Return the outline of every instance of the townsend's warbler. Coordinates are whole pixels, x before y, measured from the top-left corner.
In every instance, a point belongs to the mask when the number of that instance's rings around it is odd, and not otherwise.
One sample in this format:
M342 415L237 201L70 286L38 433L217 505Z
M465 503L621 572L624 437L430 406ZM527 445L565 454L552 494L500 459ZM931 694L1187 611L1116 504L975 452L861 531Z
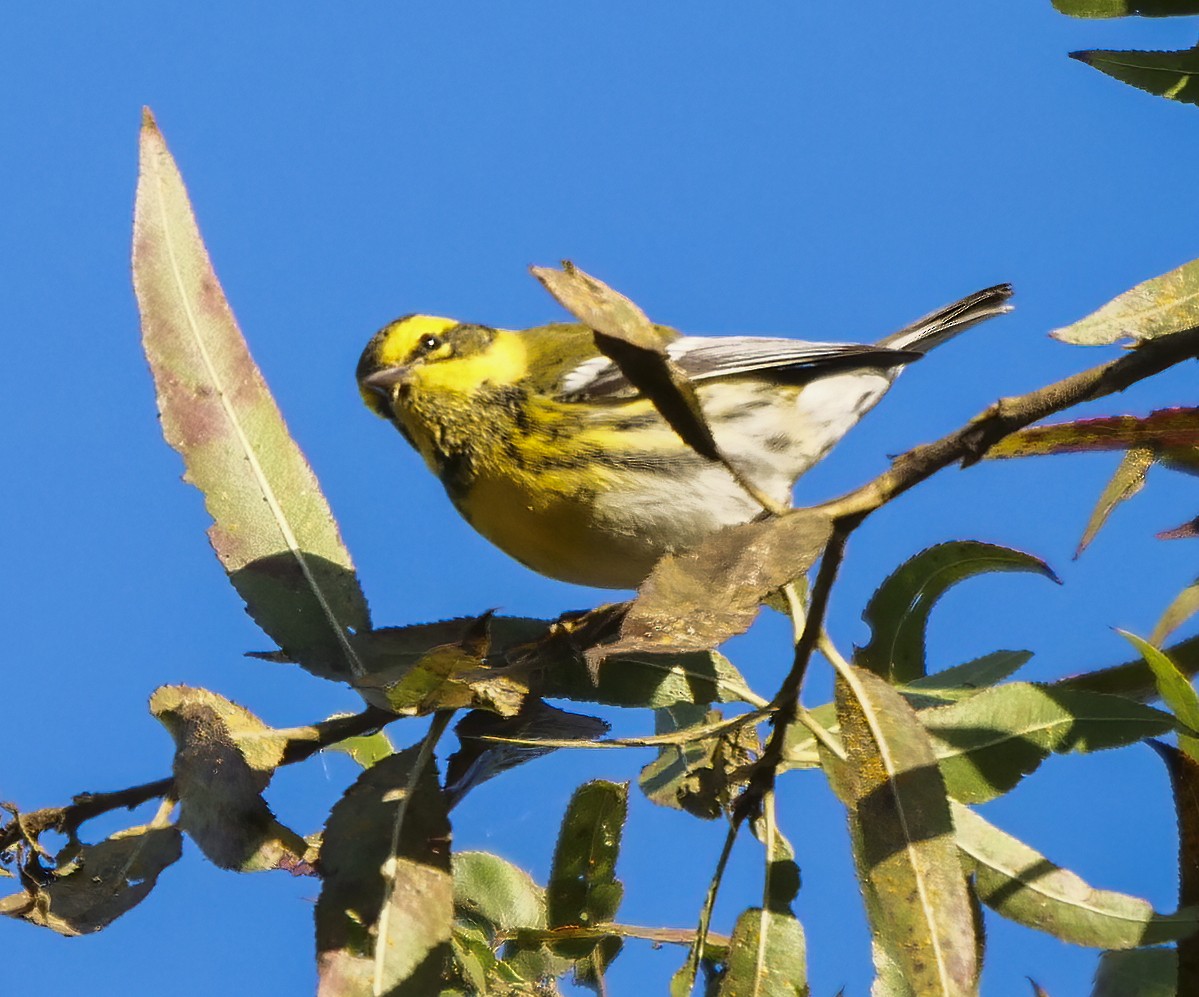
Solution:
M358 386L368 407L395 424L442 482L457 509L475 529L514 558L546 575L582 585L635 588L664 553L688 548L721 527L753 520L763 509L724 468L693 451L597 348L591 330L584 325L554 324L518 332L412 314L386 325L368 344L357 367ZM693 381L705 416L721 449L744 475L779 504L788 504L795 480L830 449L885 392L903 366L974 323L1009 310L1010 284L985 289L935 312L871 346L755 337L691 337L672 332L668 353Z

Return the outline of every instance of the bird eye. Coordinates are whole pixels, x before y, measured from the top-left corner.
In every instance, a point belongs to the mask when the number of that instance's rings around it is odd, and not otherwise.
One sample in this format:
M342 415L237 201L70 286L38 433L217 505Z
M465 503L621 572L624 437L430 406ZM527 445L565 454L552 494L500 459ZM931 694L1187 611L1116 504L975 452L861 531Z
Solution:
M443 341L441 337L430 334L423 337L420 344L421 350L426 353L431 352L439 347Z

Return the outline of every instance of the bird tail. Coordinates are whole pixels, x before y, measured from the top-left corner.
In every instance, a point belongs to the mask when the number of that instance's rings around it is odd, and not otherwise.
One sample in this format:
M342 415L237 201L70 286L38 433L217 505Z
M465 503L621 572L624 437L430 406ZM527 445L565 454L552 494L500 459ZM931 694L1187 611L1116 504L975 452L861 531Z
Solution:
M981 321L1012 311L1012 306L1006 303L1013 293L1012 285L1005 283L981 290L931 313L878 341L880 347L924 353Z

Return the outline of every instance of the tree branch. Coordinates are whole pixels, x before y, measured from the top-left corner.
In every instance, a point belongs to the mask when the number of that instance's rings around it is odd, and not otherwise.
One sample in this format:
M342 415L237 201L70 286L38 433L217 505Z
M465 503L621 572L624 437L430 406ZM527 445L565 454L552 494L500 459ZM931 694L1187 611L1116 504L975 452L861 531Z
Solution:
M935 442L918 446L896 458L890 470L865 485L841 497L814 507L840 521L856 518L850 529L872 512L949 464L960 462L966 467L985 457L986 451L1008 434L1078 404L1115 393L1183 361L1199 359L1199 326L1142 343L1125 356L1020 396L998 400L964 426Z
M150 800L168 795L174 786L174 778L168 777L151 782L105 793L82 793L74 797L71 805L42 809L22 814L10 808L14 819L0 830L0 853L24 840L34 839L43 832L50 831L72 834L85 822L104 813L120 809L132 809ZM369 707L361 713L333 718L304 727L282 730L277 733L289 735L280 765L287 765L302 761L324 748L350 737L380 728L398 717L394 713L374 707Z

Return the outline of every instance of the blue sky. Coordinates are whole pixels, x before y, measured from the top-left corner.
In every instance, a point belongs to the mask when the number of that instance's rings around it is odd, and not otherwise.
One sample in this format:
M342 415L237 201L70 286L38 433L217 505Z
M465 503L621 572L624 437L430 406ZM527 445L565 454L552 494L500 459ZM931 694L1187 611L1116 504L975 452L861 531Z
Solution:
M0 111L6 136L0 233L0 317L11 352L0 369L8 691L0 797L30 808L166 775L171 743L144 705L163 682L209 686L284 727L356 707L351 692L241 652L265 647L206 544L203 504L159 434L127 264L140 107L151 106L182 169L215 265L252 349L339 517L379 624L410 624L489 609L548 618L610 597L535 576L474 536L396 433L362 409L352 379L358 351L384 321L415 310L519 328L561 316L524 268L567 257L636 299L654 319L688 331L870 340L972 289L1007 279L1017 285L1017 314L981 327L905 374L885 403L798 490L813 501L857 485L885 467L887 456L953 428L996 397L1029 389L1115 354L1058 345L1044 336L1135 283L1199 255L1194 109L1146 96L1066 58L1073 48L1186 48L1193 22L1074 22L1039 4L854 5L595 4L275 5L38 4L0 14ZM1118 458L1109 455L952 469L879 513L855 536L830 614L840 644L865 640L864 600L895 564L933 542L966 537L1022 547L1051 561L1065 585L1014 575L967 582L933 616L931 656L946 667L1000 647L1036 650L1026 676L1045 680L1129 657L1113 626L1146 634L1172 596L1197 575L1194 542L1159 543L1151 535L1195 515L1193 482L1160 469L1078 562L1069 559L1091 505ZM2 924L8 986L101 995L131 992L296 994L310 991L312 880L221 873L190 848L146 903L97 937L69 941L17 924ZM1172 910L1174 842L1165 776L1148 748L1097 757L1056 759L986 815L1097 885L1136 893ZM779 820L798 850L814 994L867 993L870 956L839 809L816 774L783 780ZM590 777L635 778L646 753L560 754L478 790L456 813L455 846L497 850L545 878L559 816L573 786ZM634 799L620 870L628 886L623 920L680 927L693 925L723 831ZM1085 993L1095 955L992 921L984 993L1017 993L1031 974L1055 997ZM293 828L315 830L353 771L333 755L279 772L269 800ZM789 660L785 625L769 618L729 649L758 692L772 693ZM682 953L630 946L610 971L613 994L662 992ZM1087 411L1137 411L1194 400L1194 371L1177 371ZM760 852L749 841L737 849L716 922L721 929L760 892ZM808 700L828 697L827 670L815 669ZM649 714L619 719L624 733L650 731Z

